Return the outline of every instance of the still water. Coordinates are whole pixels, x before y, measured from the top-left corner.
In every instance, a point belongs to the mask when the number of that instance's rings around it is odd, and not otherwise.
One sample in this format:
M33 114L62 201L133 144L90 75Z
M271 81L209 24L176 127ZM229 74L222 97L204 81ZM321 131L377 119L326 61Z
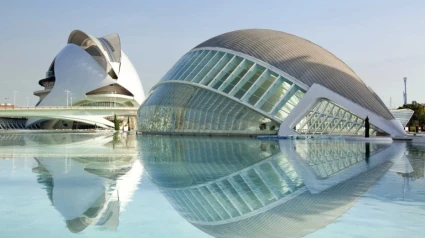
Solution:
M368 143L339 139L322 139L270 141L241 138L138 136L131 134L0 134L0 237L305 237L423 237L425 233L425 184L424 180L425 162L425 145L396 142L374 142Z

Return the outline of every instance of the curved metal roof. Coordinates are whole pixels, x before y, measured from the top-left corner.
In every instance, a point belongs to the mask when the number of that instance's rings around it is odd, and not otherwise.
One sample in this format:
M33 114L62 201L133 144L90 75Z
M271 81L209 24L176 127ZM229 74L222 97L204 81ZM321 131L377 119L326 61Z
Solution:
M372 91L368 87L346 64L334 55L323 48L305 39L286 33L272 30L262 29L248 29L246 30L239 30L222 34L205 41L193 49L204 47L215 47L228 49L249 55L276 67L281 70L296 78L306 85L311 86L315 83L322 85L358 104L387 119L395 119L380 98Z
M95 58L98 63L109 73L112 78L117 79L117 75L119 74L119 68L110 63L113 62L121 63L121 51L120 40L118 35L114 33L101 38L96 38L82 31L78 30L73 30L70 34L68 38L68 44L73 44L77 45L81 47L88 53Z

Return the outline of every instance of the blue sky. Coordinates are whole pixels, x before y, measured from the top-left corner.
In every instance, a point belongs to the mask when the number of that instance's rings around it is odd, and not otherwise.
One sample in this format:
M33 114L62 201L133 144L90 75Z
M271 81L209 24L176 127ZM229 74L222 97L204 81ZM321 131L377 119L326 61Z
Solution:
M0 102L3 103L5 97L13 98L13 90L18 90L16 101L19 105L26 106L26 97L30 96L30 104L35 104L38 98L32 95L33 91L42 89L37 82L43 77L52 60L66 43L69 33L77 28L95 36L102 36L114 32L120 35L123 49L132 61L140 76L146 93L183 54L201 42L221 33L239 29L254 28L267 28L291 33L307 39L320 45L336 55L349 65L366 83L374 89L387 105L392 97L393 107L402 104L403 76L408 77L408 101L415 100L425 103L425 32L423 28L425 24L425 1L421 0L398 1L392 0L383 0L369 1L365 0L351 1L326 0L318 1L293 1L273 0L253 1L249 0L239 1L222 0L210 1L191 0L179 1L114 1L106 0L78 1L0 1L2 7L0 17L1 36L0 41L0 61L3 85L0 89Z

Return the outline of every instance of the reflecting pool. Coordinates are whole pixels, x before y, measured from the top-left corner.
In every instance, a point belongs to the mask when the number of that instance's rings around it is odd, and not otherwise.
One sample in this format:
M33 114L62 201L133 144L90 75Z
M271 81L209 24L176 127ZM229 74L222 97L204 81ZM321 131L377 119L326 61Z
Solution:
M369 237L423 237L425 216L425 146L402 142L373 141L368 143L346 139L274 140L260 140L245 138L143 136L123 133L119 134L48 134L27 133L23 134L0 134L0 213L1 237L116 237Z

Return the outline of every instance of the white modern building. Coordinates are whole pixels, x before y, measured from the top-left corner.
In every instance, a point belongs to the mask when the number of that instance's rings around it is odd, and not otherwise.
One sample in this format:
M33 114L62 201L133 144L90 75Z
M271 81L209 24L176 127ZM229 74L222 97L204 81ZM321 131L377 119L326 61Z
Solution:
M396 119L400 121L403 127L406 127L407 125L414 113L414 111L410 109L392 109L390 111L394 117Z
M200 44L184 55L152 89L148 97L139 110L139 131L143 133L165 134L235 134L254 135L265 134L292 135L305 134L360 135L364 134L364 120L367 116L371 124L371 133L382 135L404 135L403 126L395 119L378 96L345 63L323 48L305 39L286 33L272 30L250 29L230 32L214 37Z
M137 109L145 99L142 85L139 77L134 67L126 55L121 49L121 42L117 33L97 38L76 29L70 35L66 45L53 60L46 73L46 77L38 82L44 88L33 93L41 98L35 107L65 106L70 107L107 107L111 108L124 107ZM46 116L42 118L30 118L25 126L29 128L36 124L45 129L72 129L92 127L96 126L110 127L113 114L107 113L102 114L96 113L92 114L90 110L83 110L85 113L77 113L68 117L61 116L57 118Z

